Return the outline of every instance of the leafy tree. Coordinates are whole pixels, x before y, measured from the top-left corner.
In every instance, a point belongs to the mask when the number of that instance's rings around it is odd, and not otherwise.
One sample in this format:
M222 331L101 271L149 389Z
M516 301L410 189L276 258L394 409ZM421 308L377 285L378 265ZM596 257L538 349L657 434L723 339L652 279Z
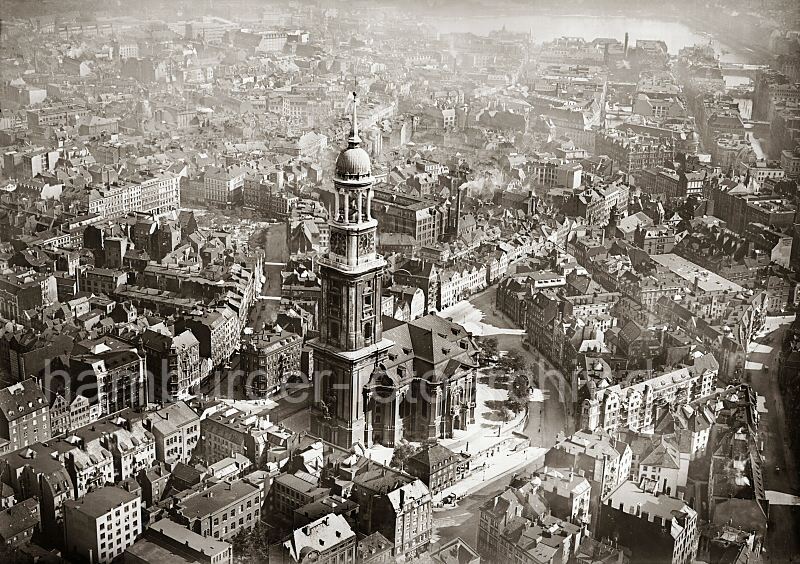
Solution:
M516 374L509 386L509 397L504 403L505 407L515 414L523 411L526 407L528 402L529 388L529 384L528 377L523 374Z
M245 562L269 562L269 549L271 541L271 528L266 523L259 521L251 531L241 530L231 539L234 555L239 559Z
M515 414L522 412L526 408L526 403L521 401L516 398L509 398L503 401L503 407L509 411L510 413Z
M512 382L509 393L510 397L521 399L527 402L530 389L530 385L528 377L524 374L516 374Z
M401 469L404 469L405 461L411 456L416 453L416 448L408 442L401 442L395 446L394 452L390 464L390 466Z
M481 340L480 344L482 348L483 352L486 356L492 356L498 354L498 341L496 337L488 337Z
M527 367L527 362L523 355L516 351L510 351L502 360L502 365L505 369L520 372L526 371Z

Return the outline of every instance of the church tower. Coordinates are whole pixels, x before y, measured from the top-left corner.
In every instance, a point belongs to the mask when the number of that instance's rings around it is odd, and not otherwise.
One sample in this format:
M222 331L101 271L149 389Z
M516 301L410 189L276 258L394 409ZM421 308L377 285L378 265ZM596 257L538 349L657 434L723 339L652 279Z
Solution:
M358 443L368 447L372 444L372 412L366 408L367 399L364 389L374 369L384 357L392 342L383 338L381 319L381 288L386 262L376 251L377 222L371 215L374 182L369 155L360 145L356 108L357 98L354 91L351 128L347 148L340 153L335 166L335 201L330 220L329 252L319 260L322 295L320 307L319 337L310 342L315 354L314 399L312 410L311 432L323 439L346 448Z

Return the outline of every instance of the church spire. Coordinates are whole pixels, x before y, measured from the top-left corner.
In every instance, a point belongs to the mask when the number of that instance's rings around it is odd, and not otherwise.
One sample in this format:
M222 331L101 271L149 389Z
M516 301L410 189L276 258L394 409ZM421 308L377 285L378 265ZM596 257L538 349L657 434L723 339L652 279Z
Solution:
M352 113L351 120L351 128L350 135L348 139L348 143L351 148L359 146L361 140L358 134L357 109L358 98L357 97L357 92L353 91Z

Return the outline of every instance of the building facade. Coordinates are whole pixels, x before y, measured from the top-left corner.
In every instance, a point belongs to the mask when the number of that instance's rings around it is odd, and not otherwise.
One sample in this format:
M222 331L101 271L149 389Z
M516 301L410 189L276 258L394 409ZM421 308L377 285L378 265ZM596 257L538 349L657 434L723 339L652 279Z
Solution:
M301 367L302 339L299 335L285 331L269 333L265 331L251 335L245 335L242 340L242 346L240 352L240 365L244 373L243 387L258 397L263 397L277 392L283 384L293 377L299 375Z
M51 436L51 423L49 406L38 383L32 379L28 379L0 390L0 437L9 441L8 451L15 451L36 442L44 442L49 440Z
M119 556L136 541L142 530L141 521L141 500L139 496L117 487L111 486L98 489L88 493L80 499L67 501L65 505L64 526L67 541L66 552L77 558L102 564L110 562Z
M180 500L173 509L174 519L192 531L204 537L211 537L218 540L229 540L241 530L252 530L260 520L261 508L264 498L264 484L247 476L240 480L220 482L208 488L195 491Z

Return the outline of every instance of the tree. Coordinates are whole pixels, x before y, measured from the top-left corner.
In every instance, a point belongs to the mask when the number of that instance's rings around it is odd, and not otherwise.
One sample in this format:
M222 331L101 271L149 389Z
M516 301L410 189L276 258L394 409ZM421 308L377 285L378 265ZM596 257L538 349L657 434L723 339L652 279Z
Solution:
M390 466L403 470L405 462L409 457L416 453L416 448L409 443L404 441L405 442L398 443L395 447L392 459L391 458Z
M526 402L530 391L530 385L528 377L524 374L516 374L511 384L509 392L510 397L522 400Z
M498 341L496 337L488 337L481 340L481 346L483 350L484 355L490 357L498 354Z
M507 408L515 414L523 411L527 406L530 387L528 377L523 374L516 374L509 387L509 398L503 403Z
M502 360L502 366L508 370L519 372L524 372L527 368L527 362L523 355L516 351L510 351Z
M249 531L242 529L231 539L232 548L234 553L238 558L248 562L269 562L269 550L271 539L271 527L262 521L258 521L253 529Z
M498 435L499 437L502 429L502 424L506 423L511 420L513 416L512 412L509 408L502 404L498 410L498 416L501 422L501 425L498 426Z

